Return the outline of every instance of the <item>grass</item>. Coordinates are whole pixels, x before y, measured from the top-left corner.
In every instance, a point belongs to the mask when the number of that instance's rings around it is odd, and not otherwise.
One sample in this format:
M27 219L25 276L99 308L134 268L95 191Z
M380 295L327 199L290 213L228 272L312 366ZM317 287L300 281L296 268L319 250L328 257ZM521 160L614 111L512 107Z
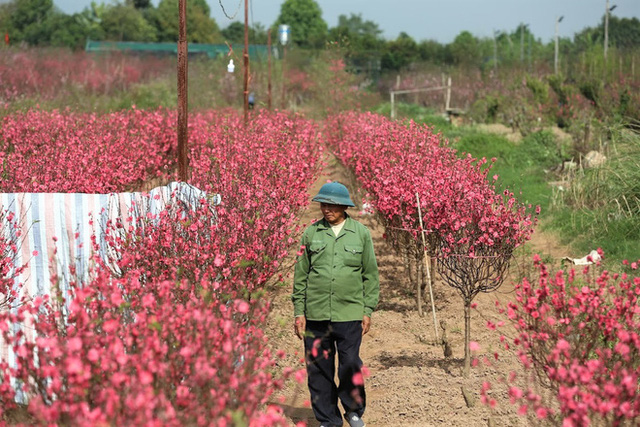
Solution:
M428 124L450 141L452 146L461 153L468 153L475 157L497 158L489 175L498 175L497 187L499 191L509 188L524 204L541 207L540 226L544 229L552 231L562 243L568 245L576 254L586 253L599 247L604 250L609 265L618 265L623 260L635 261L640 258L640 136L620 126L612 126L609 130L611 140L607 154L608 160L604 167L578 171L577 175L563 191L554 190L550 183L561 178L554 170L570 157L571 147L568 143L560 141L549 131L540 131L528 135L516 144L503 136L482 131L473 126L454 127L445 118L429 109L399 104L396 111L399 117L412 118L415 122Z
M503 136L478 131L472 128L461 130L462 134L454 139L453 146L461 153L468 153L475 157L496 158L490 176L499 175L497 183L498 190L508 189L518 196L519 200L527 205L540 206L542 210L541 216L546 215L551 200L552 192L548 182L549 174L545 170L559 160L553 152L548 147L548 137L546 132L530 135L518 144L511 142Z

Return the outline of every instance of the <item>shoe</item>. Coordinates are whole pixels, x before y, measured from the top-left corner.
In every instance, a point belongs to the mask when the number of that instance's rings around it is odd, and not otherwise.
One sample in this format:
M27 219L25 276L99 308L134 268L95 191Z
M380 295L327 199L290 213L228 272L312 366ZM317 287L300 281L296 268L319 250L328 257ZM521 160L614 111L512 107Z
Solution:
M351 412L347 414L346 413L345 417L350 427L365 427L365 423L355 412Z

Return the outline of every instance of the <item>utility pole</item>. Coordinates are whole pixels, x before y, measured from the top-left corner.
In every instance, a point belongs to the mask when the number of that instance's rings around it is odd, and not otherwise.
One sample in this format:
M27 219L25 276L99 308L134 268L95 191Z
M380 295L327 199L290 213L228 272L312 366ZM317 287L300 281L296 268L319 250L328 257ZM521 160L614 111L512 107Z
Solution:
M282 92L281 107L284 111L285 107L285 94L286 90L285 77L286 53L286 45L283 46L282 68Z
M554 65L554 72L557 76L558 72L558 60L559 52L558 39L558 35L559 23L563 20L563 16L560 16L560 17L556 19L555 32L555 44Z
M268 58L268 110L270 111L272 107L272 85L271 52L271 28L269 28L267 36Z
M493 39L494 57L494 74L497 74L497 60L498 62L497 55L497 36L498 32L495 30L494 29L493 35Z
M244 63L244 106L243 104L244 112L244 122L246 127L248 120L248 93L249 65L248 42L248 0L245 0L244 29L244 49L243 53Z
M615 9L616 5L609 7L609 0L606 0L605 18L604 27L604 59L606 63L607 58L608 48L608 35L609 17L609 13Z
M282 92L281 107L284 111L285 107L285 93L286 89L285 80L286 53L286 46L289 40L290 30L290 26L283 24L279 26L279 36L280 42L283 46L282 69Z
M186 23L186 6L187 0L179 0L179 22L177 83L178 97L178 127L177 131L178 143L178 168L180 181L187 182L189 161L188 156L188 92L187 88L188 84L188 51Z
M528 24L521 24L520 27L520 61L522 65L524 62L524 33L528 26Z

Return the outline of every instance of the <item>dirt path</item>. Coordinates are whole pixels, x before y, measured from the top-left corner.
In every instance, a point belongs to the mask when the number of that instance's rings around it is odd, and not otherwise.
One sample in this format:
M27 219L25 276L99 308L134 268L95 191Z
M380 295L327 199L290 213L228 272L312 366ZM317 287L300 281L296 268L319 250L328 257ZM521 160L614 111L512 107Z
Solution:
M467 380L462 376L464 323L461 297L453 290L440 282L435 283L435 297L438 320L446 320L454 357L445 360L442 347L434 343L434 327L430 312L424 317L418 316L412 289L400 259L382 238L383 229L374 217L351 210L350 214L371 229L380 270L381 296L378 310L374 313L372 331L364 337L361 356L371 375L366 379L367 407L365 418L368 426L462 426L467 427L488 426L490 417L493 426L526 426L529 422L516 414L517 408L509 404L506 388L498 382L517 365L514 355L502 355L498 333L485 327L488 319L494 322L504 319L498 315L495 306L496 299L503 304L513 296L513 284L507 282L497 291L491 294L482 294L477 297L478 309L472 313L472 339L480 344L481 348L475 356L481 361ZM267 328L273 348L286 350L288 355L281 365L302 368L303 344L293 334L293 312L290 300L292 277L291 272L284 286L272 290L273 308ZM305 385L299 385L291 381L274 402L283 399L285 403L280 403L292 425L304 420L310 426L318 425L308 404L309 395ZM543 257L557 259L567 255L566 250L545 235L537 233L530 246L521 256L525 265L534 252L541 252ZM312 188L310 198L329 179L348 183L344 168L332 157L326 157L327 164L322 175ZM492 411L480 403L480 391L484 380L496 385L491 395L499 403ZM322 215L314 202L301 220L305 224ZM475 406L469 408L462 393L462 386L472 393ZM500 351L501 357L496 361L493 354Z

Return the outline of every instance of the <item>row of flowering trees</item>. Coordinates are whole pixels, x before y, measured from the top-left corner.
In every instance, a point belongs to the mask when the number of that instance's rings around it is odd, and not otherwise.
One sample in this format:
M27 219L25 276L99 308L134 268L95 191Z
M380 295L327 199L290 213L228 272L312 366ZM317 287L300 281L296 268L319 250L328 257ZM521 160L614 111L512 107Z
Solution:
M507 191L502 194L498 193L493 184L499 177L488 178L490 163L485 159L475 159L470 156L460 156L427 126L394 122L376 114L348 112L330 118L326 131L330 146L340 160L351 169L370 197L386 228L386 235L398 247L413 247L411 253L420 260L425 249L420 238L421 229L426 232L428 249L431 256L437 257L441 276L447 284L457 289L463 299L465 310L465 370L468 374L470 360L470 309L472 301L478 293L494 291L503 281L514 249L530 238L535 220L525 206L516 201L513 194Z
M167 425L271 425L283 423L282 413L264 403L285 378L275 376L272 369L278 356L269 352L262 327L270 306L261 291L268 279L277 275L281 262L294 241L299 210L307 205L307 189L317 175L321 151L315 125L298 117L276 114L255 115L245 129L241 117L232 112L209 112L190 117L191 184L222 195L221 206L186 212L174 207L161 213L156 226L150 227L147 218L137 219L139 226L123 229L120 222L108 224L107 238L117 270L97 257L93 279L88 286L73 286L69 295L52 295L10 302L11 308L0 313L0 333L13 350L11 358L0 361L0 418L21 403L27 405L32 421L40 423ZM100 117L53 113L34 113L6 119L4 129L12 135L12 150L2 150L9 159L4 191L124 191L150 178L174 179L175 113L166 111L146 112L135 111ZM2 271L11 271L12 242L3 241ZM21 169L28 170L29 158L40 159L35 151L42 150L43 158L31 179ZM21 118L30 124L20 129ZM0 293L11 294L6 286ZM10 280L1 284L15 286Z
M477 292L489 292L501 284L514 248L528 239L536 218L508 192L496 193L494 185L498 176L490 176L488 161L459 155L427 127L388 121L383 117L371 114L345 113L331 118L326 130L331 149L351 170L369 194L369 198L386 227L387 238L398 247L413 245L413 254L418 257L422 253L421 230L427 230L429 255L437 257L440 276L445 282L458 290L465 303L466 357L469 353L469 306ZM566 426L609 425L636 425L640 417L638 382L640 378L640 360L639 309L640 279L636 274L640 261L625 262L624 273L612 273L595 265L584 269L581 274L572 269L553 273L535 256L536 275L515 285L514 300L499 308L505 321L486 323L490 329L504 328L500 340L505 349L515 353L523 368L507 374L503 378L511 404L517 404L520 415L531 415L530 421ZM493 409L503 386L485 383L482 390L482 401Z
M175 117L167 111L160 110L149 112L136 109L104 115L55 111L49 112L36 110L8 115L3 120L0 130L0 159L3 176L0 186L1 192L64 192L103 193L134 190L144 182L157 178L167 180L175 163L175 133L171 129L175 124Z

